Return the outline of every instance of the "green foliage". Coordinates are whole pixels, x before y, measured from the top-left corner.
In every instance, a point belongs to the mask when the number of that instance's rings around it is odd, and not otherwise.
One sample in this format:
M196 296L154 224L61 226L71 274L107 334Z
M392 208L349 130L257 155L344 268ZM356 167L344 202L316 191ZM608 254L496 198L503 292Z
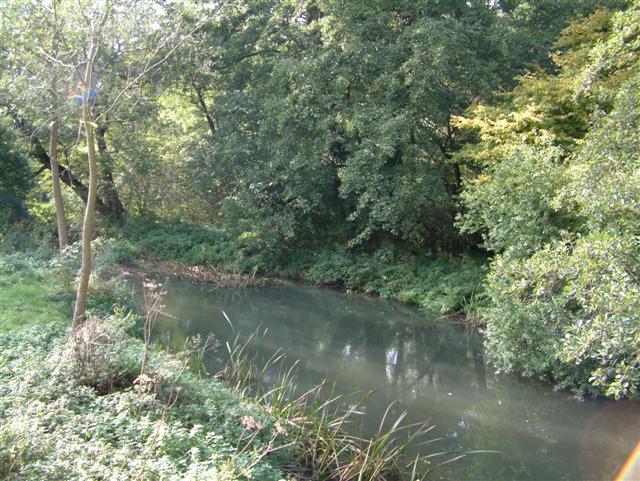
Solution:
M509 59L507 66L514 76L518 75L518 68L522 63L534 71L541 66L545 69L553 69L553 63L548 54L560 33L566 26L567 21L589 13L597 7L609 4L621 3L614 1L605 1L583 0L578 2L571 0L528 0L520 1L504 0L499 2L507 14L504 27L507 31L503 38L501 47Z
M16 144L16 140L6 128L0 124L0 232L5 230L8 225L26 216L25 201L28 192L33 183L32 176L26 159L19 151Z
M1 335L0 376L2 383L0 414L5 421L0 428L0 477L9 480L25 479L84 480L100 479L183 480L221 479L230 480L243 479L282 480L282 473L272 464L274 456L262 456L275 423L266 411L248 403L242 403L229 391L210 380L200 380L180 369L180 364L158 355L154 359L155 376L170 387L179 388L179 397L172 403L164 403L161 391L150 390L143 384L105 393L85 384L90 380L69 367L68 352L59 328L40 326L19 333ZM102 374L130 365L130 376L137 377L142 349L129 337L126 342L111 344L110 363ZM256 437L247 426L249 417L263 430Z
M481 159L487 167L476 179L468 181L463 197L467 210L460 224L465 231L483 233L487 247L499 253L491 267L487 285L488 305L482 314L486 322L488 355L499 369L550 380L581 392L618 398L637 396L640 382L640 308L639 256L640 192L637 187L640 173L640 108L637 35L638 1L633 1L619 13L599 12L567 28L559 44L568 49L554 60L561 70L555 75L544 75L537 79L524 79L510 100L494 110L504 114L492 123L485 109L475 109L479 116L466 123L480 128L482 141L472 149L485 154ZM560 85L568 107L558 109L558 93L545 90L548 85ZM571 132L571 114L577 114L583 123L578 131ZM536 132L520 120L533 118L541 130ZM527 91L533 103L521 102L519 97Z
M8 225L5 230L0 233L0 252L11 252L36 251L43 255L50 255L55 240L51 230L48 225L43 225L38 223L32 219L29 219Z
M491 306L484 313L487 320L487 353L499 369L556 381L562 386L618 398L637 395L640 378L640 308L637 301L640 296L638 278L640 262L640 240L636 237L619 238L615 235L592 234L573 243L560 242L540 250L530 258L516 261L500 257L495 261L489 281L488 294L492 301Z
M232 264L235 256L240 255L239 251L231 243L228 235L223 230L179 221L171 222L154 221L144 217L132 218L127 219L127 223L122 229L124 237L109 240L101 255L110 257L104 262L124 263L136 261L140 256L145 256L160 260L170 260L192 265L219 266L223 263Z
M497 252L507 251L510 255L520 256L530 254L541 248L551 240L559 237L561 233L571 225L571 217L569 212L556 206L555 199L561 187L567 182L561 160L562 150L551 146L536 146L516 145L509 149L502 150L502 158L500 162L492 165L479 177L467 183L462 198L467 210L460 224L462 232L482 232L485 248Z
M626 236L639 232L640 226L640 96L640 74L637 67L635 76L623 84L617 94L613 111L608 115L600 115L594 119L594 127L576 158L568 173L571 181L561 195L561 202L575 207L579 215L586 219L589 229L594 231L611 230L621 235Z
M182 98L166 94L153 103L146 103L136 111L129 114L136 120L132 125L115 124L107 132L106 139L109 144L111 168L125 179L133 179L118 183L118 192L128 211L135 216L161 216L165 218L177 217L192 222L207 222L215 211L219 200L219 179L214 178L210 163L210 148L205 131L201 129L199 113L193 105ZM136 142L131 142L132 137L136 137Z
M471 315L471 311L482 295L482 284L484 277L483 264L469 258L453 259L431 256L405 254L396 256L391 249L383 248L371 254L359 254L335 248L310 254L307 258L306 267L300 272L304 279L320 285L337 286L349 290L367 293L402 302L414 304L432 312L446 314L464 311Z
M640 19L640 3L634 0L625 3L626 8L620 9L613 18L611 33L606 40L595 45L590 49L589 54L590 63L578 79L580 83L580 93L601 99L601 101L612 101L615 97L616 87L623 82L636 74L640 53L639 27Z
M375 246L388 238L432 250L459 251L463 243L453 225L460 186L458 172L449 159L462 140L451 120L475 101L490 99L496 90L512 84L514 71L520 72L547 52L552 41L539 39L540 29L552 38L571 15L590 9L590 2L579 8L564 1L549 14L532 2L517 2L521 8L501 10L484 2L366 2L351 0L343 3L317 2L308 5L291 2L266 2L252 5L242 14L232 9L232 29L226 24L212 27L211 36L198 39L216 54L215 64L194 71L193 63L184 66L194 81L210 81L207 100L217 127L212 136L214 175L224 194L220 219L227 230L251 240L262 251L309 246L309 241L320 237L351 246ZM523 44L516 61L510 50L517 41ZM526 54L535 40L539 49L533 56ZM238 45L251 45L239 52Z
M102 211L117 212L120 198L129 212L219 225L249 240L251 246L270 253L284 247L306 247L319 236L337 242L374 247L387 238L432 250L461 252L466 245L453 225L460 188L459 169L449 161L464 139L451 121L472 103L491 99L495 92L513 86L514 76L546 60L553 39L569 18L592 10L595 2L552 2L376 1L350 0L346 2L269 0L228 3L193 32L192 28L213 10L210 5L115 2L101 33L112 40L96 57L96 96L91 108L98 124L99 190ZM99 7L91 3L58 2L52 10L16 0L8 1L0 28L5 68L0 76L0 102L22 134L45 146L52 113L60 117L61 159L85 185L84 148L76 143L76 106L66 100L79 98L72 69L88 27L84 20L98 16ZM151 65L162 66L141 79L130 75ZM43 45L43 51L33 51L32 44ZM127 46L124 55L113 45Z

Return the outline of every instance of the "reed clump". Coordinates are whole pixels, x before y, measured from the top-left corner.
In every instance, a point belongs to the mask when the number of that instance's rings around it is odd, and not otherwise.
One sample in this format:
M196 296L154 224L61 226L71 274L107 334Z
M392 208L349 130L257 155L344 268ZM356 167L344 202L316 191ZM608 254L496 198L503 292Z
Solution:
M348 481L419 481L425 479L429 470L429 461L427 455L417 455L411 459L407 458L408 449L418 443L433 427L427 423L405 424L406 411L394 418L391 414L396 403L388 407L373 436L362 435L363 404L373 393L367 393L348 408L344 408L345 396L334 392L333 388L324 383L300 392L295 383L296 362L288 367L284 354L280 350L263 362L258 361L259 344L266 331L255 331L244 343L238 338L232 343L227 345L229 360L217 376L229 387L243 395L252 397L279 420L278 430L286 435L288 448L294 455L294 462L282 468L290 475L299 480Z

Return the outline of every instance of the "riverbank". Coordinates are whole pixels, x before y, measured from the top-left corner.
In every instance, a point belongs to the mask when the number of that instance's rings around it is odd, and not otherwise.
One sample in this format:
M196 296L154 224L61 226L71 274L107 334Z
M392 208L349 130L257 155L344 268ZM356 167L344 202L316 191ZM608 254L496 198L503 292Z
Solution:
M340 428L350 417L340 414L340 423L311 394L291 402L285 399L286 385L281 388L282 395L254 400L193 368L201 366L202 357L213 341L188 341L183 352L173 355L145 344L138 335L144 320L120 302L114 284L93 284L90 321L70 338L68 327L71 314L73 268L57 259L31 253L0 253L0 269L3 292L0 325L0 415L5 422L0 427L0 478L8 480L129 479L152 480L272 480L335 479L339 471L351 479L400 479L400 450L385 433L374 441L362 441L345 434ZM242 391L247 386L235 384Z
M251 287L278 282L275 280L241 273L237 271L226 271L206 266L190 265L175 261L163 260L158 260L152 257L139 258L135 263L121 264L114 266L113 275L134 275L141 278L148 276L172 278L190 281L190 282L207 284L213 287L236 287L240 288Z
M627 297L614 289L617 277L607 269L609 256L591 264L567 262L561 283L551 291L544 274L547 264L523 263L514 271L501 255L491 265L495 273L488 275L487 258L456 257L416 252L404 246L381 243L367 251L328 242L313 247L288 249L285 245L273 250L257 244L250 238L232 238L228 232L204 226L131 218L116 231L104 233L109 239L103 244L102 253L108 261L131 262L146 258L181 265L183 270L201 268L240 274L251 278L267 276L353 291L414 305L440 316L458 314L468 324L482 327L489 360L499 370L554 384L557 388L572 391L579 396L619 398L638 398L637 317L626 313L613 324L599 316L597 309L580 314L582 307L597 299L589 294L596 286L590 279L579 274L584 269L611 281L608 286L617 297L635 299L630 293ZM593 315L603 323L603 330L581 329L580 318ZM543 287L535 288L536 282L525 281L534 270ZM626 279L632 270L626 268L619 275ZM626 312L624 304L610 304Z
M140 263L141 259L151 259L151 266L166 262L174 264L176 273L187 272L188 276L178 276L208 282L207 274L213 272L226 276L235 276L238 281L268 277L291 280L375 296L418 306L428 311L442 315L462 313L473 319L478 308L485 301L483 284L486 273L486 258L458 257L429 255L389 244L372 251L366 251L325 244L313 248L290 250L284 248L277 251L262 250L252 245L249 239L231 239L224 231L195 224L158 222L139 218L128 220L126 225L116 232L106 232L107 238L101 248L101 257L107 263Z
M2 384L0 415L4 421L0 429L0 478L8 480L129 479L280 479L284 476L277 464L294 458L283 449L278 454L274 448L286 445L284 438L275 435L275 419L259 406L247 400L242 400L215 381L200 379L188 369L187 356L172 357L152 349L149 368L141 372L144 344L134 335L137 318L133 312L115 304L110 285L93 286L91 307L93 321L70 344L68 329L73 297L70 271L55 259L23 253L1 254L2 290L2 315L0 321L0 377ZM248 418L261 427L260 432L246 426Z

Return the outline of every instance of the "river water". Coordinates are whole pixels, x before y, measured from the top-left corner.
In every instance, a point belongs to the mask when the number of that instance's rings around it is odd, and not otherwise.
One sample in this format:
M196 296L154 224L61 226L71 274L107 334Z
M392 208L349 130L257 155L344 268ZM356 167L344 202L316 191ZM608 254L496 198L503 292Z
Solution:
M433 472L433 479L466 481L611 481L640 437L640 403L593 400L578 401L566 392L554 392L549 386L528 380L496 375L485 361L479 335L462 325L439 319L415 308L361 296L294 284L240 289L215 288L171 279L166 286L165 311L169 314L158 319L157 328L160 338L171 347L179 349L187 336L214 334L223 344L239 335L244 339L259 327L269 330L259 346L265 358L280 348L290 361L299 360L295 381L302 388L327 380L343 393L377 391L365 404L364 430L375 430L390 402L400 401L393 414L408 411L407 422L429 421L435 426L428 436L437 440L420 448L428 453L448 452L497 451L470 454ZM432 458L433 465L454 456L450 454Z

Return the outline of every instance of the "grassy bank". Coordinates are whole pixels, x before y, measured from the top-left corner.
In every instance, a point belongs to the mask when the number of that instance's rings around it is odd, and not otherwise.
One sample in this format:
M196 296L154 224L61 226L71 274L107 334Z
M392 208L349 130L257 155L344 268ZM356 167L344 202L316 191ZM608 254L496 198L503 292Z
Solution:
M72 302L72 265L31 253L0 253L0 277L2 284L0 327L0 439L0 480L236 480L367 479L403 479L400 462L402 447L392 441L394 433L383 432L371 442L346 435L341 428L354 414L340 412L322 402L315 389L296 399L288 397L290 378L258 399L244 396L247 385L231 375L242 367L246 382L249 362L236 350L225 376L236 389L201 373L199 367L208 344L190 339L183 352L173 356L143 343L139 335L142 319L119 302L112 285L93 284L89 322L72 336L68 331ZM409 473L406 479L418 479Z
M153 350L149 369L141 374L140 369L144 348L141 341L132 335L136 317L122 311L108 312L105 302L92 303L93 318L101 320L84 330L75 343L69 343L67 329L73 297L66 268L42 257L16 253L1 255L2 291L2 315L0 319L0 377L1 381L0 415L5 421L0 429L0 478L9 480L130 479L280 479L284 476L278 466L287 456L266 453L268 443L277 441L272 435L276 421L260 406L241 399L215 381L199 379L187 367L185 356L171 357ZM257 435L244 425L252 418L262 429ZM94 290L94 299L103 300L108 293Z
M58 270L59 276L52 275L53 269L52 262L42 255L18 253L10 254L0 254L0 305L2 309L0 320L0 332L14 331L34 325L41 325L51 323L63 323L71 316L70 307L72 296L70 285L71 279L62 270Z
M254 246L250 239L232 239L225 231L191 224L158 222L146 219L130 219L125 227L116 234L105 234L110 238L104 242L100 262L135 263L144 258L181 263L190 266L200 266L253 276L269 276L296 280L369 294L416 305L427 310L442 314L464 312L472 315L484 298L482 285L486 272L486 259L480 258L429 255L389 244L382 244L378 249L371 251L351 249L338 245L325 245L306 248L267 250Z

